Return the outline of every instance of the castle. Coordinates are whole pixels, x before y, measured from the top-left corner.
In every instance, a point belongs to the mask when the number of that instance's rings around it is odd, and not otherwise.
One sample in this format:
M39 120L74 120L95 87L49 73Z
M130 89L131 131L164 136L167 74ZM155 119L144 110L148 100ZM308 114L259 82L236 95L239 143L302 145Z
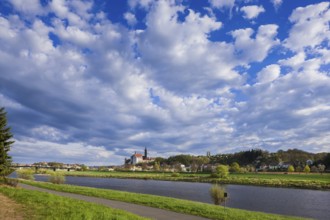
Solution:
M146 163L154 161L154 158L148 157L147 147L146 149L145 147L144 154L144 155L135 152L130 158L131 159L126 159L125 157L125 164L129 164L134 165L141 163Z

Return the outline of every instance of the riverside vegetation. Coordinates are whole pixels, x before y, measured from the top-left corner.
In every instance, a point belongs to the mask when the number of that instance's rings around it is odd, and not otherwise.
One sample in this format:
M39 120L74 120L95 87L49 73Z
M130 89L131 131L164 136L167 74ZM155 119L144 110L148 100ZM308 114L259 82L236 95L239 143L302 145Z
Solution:
M234 220L249 219L253 220L262 219L276 220L285 219L303 219L301 218L258 212L249 211L232 208L228 208L224 209L223 207L209 204L185 200L167 197L143 194L104 189L99 189L87 187L68 185L63 184L59 185L41 182L37 182L25 180L19 180L23 183L43 188L72 193L79 194L120 201L148 206L182 213L200 216L212 219L230 219ZM80 208L76 210L82 210Z

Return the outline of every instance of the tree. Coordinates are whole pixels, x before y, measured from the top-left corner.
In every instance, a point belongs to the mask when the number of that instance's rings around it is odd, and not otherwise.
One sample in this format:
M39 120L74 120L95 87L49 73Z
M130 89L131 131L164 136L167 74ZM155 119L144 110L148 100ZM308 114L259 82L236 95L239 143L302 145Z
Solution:
M233 172L237 173L240 172L240 167L238 163L237 162L233 162L230 167L230 171Z
M10 131L10 127L7 126L7 119L6 114L7 114L4 108L0 108L0 177L5 177L11 173L12 169L10 168L12 160L8 153L10 151L11 145L15 142L11 140L13 136Z
M288 168L288 172L294 172L295 170L293 166L291 164Z
M216 167L216 171L219 176L221 177L219 178L225 178L227 177L229 173L229 169L228 166L224 165L220 165Z
M320 165L319 163L318 168L319 171L322 175L325 170L325 165L321 164Z
M155 162L153 167L155 171L159 171L160 170L160 166L159 162Z
M304 168L304 172L307 173L311 172L310 171L310 168L307 164Z
M82 164L81 167L81 171L87 171L88 169L86 165Z
M330 167L330 153L327 153L323 160L323 163L326 167L328 170Z

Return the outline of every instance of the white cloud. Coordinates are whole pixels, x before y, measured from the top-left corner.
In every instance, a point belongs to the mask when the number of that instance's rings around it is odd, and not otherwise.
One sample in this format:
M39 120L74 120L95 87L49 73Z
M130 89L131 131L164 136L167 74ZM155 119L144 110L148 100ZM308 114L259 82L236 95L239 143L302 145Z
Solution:
M273 5L275 9L277 9L282 5L283 1L284 0L270 0Z
M30 15L35 15L39 13L42 13L43 10L40 4L40 1L38 0L31 0L27 3L26 1L22 0L11 0L10 3L14 5L15 9L25 14Z
M235 0L209 0L209 2L211 6L211 7L220 9L221 8L233 8L235 4Z
M202 16L200 14L190 10L188 15L183 19L185 20L179 23L177 13L184 9L180 6L173 6L165 1L161 1L153 7L147 18L147 29L138 34L138 44L141 54L141 59L147 64L151 66L149 73L152 79L169 89L178 92L186 93L191 91L200 92L206 89L215 88L222 88L225 82L230 83L240 83L239 76L236 72L231 69L235 66L234 59L230 59L233 55L233 46L223 42L211 42L208 38L209 33L220 28L221 23L206 15Z
M305 53L303 52L301 52L289 58L282 60L279 61L280 64L286 66L288 66L292 68L296 71L298 71L301 67L305 60Z
M108 165L116 163L121 163L120 158L116 158L114 155L114 152L106 150L105 146L97 146L87 145L83 143L75 143L59 144L54 142L48 141L42 141L35 139L30 139L28 140L15 140L15 145L12 147L11 152L18 159L24 158L24 160L30 163L41 161L59 161L59 158L61 158L61 162L68 163L81 163L89 165Z
M265 8L264 10L263 6L252 5L250 6L245 6L240 9L240 11L244 13L243 17L247 19L254 19L258 17L261 13L265 12Z
M66 18L69 13L68 5L67 5L68 3L64 0L53 0L52 2L51 0L50 7L56 14L57 15L61 18Z
M305 143L300 145L301 149L307 150L313 147L315 151L320 152L324 150L329 150L329 146L326 142L330 138L324 138L324 133L319 131L324 129L329 122L328 113L329 115L329 99L330 90L326 85L330 83L330 78L319 72L291 72L276 78L270 85L258 83L252 86L246 87L244 91L249 96L249 100L242 105L238 106L239 110L235 117L236 127L240 132L237 138L243 139L249 144L247 137L256 136L257 139L251 140L251 144L261 144L261 147L270 146L269 140L275 149L280 147L287 149L300 142L303 138Z
M292 57L281 53L281 60L277 61L280 42L277 38L278 25L272 24L261 25L257 29L243 28L231 31L229 37L222 36L222 27L227 32L226 26L213 15L208 16L188 8L175 1L130 1L133 7L142 7L146 13L144 20L146 27L142 30L136 30L123 24L112 22L104 12L95 12L90 1L55 1L42 8L53 12L48 22L37 16L0 15L0 104L5 105L17 141L12 152L14 160L34 162L46 159L67 162L79 162L93 164L121 164L125 156L145 146L160 156L189 152L196 154L205 154L206 149L214 153L244 149L236 146L259 146L272 150L300 145L303 150L312 147L319 152L330 142L328 137L329 73L323 66L329 63L330 55L325 35L323 43L308 49L293 51ZM239 67L244 67L246 72L256 63L262 69L256 76L238 72ZM310 22L301 15L293 15L293 31L300 20ZM326 21L327 12L322 12L318 15L307 13L309 17ZM293 50L292 39L291 33L284 45ZM225 7L234 6L234 1L218 3ZM274 63L265 67L263 62L271 54L270 60ZM59 40L50 38L50 32ZM212 33L221 36L215 38ZM134 14L137 9L130 9Z
M322 44L322 42L330 40L330 32L329 28L330 16L330 2L323 2L322 3L311 5L304 7L300 7L294 10L289 19L293 24L293 26L290 31L289 36L285 41L284 45L290 49L297 52L301 51L308 47L314 48Z
M129 12L126 12L124 15L124 17L128 24L132 26L136 24L137 22L136 18L134 14Z
M258 29L255 39L251 38L254 32L252 28L240 29L231 32L231 34L235 40L234 44L237 55L238 58L245 62L257 61L260 62L265 59L269 52L271 48L279 44L279 40L276 38L278 26L276 25L261 25Z
M257 79L259 83L266 83L271 82L277 79L280 75L281 69L280 71L280 66L275 64L274 64L267 66L260 71L257 75Z
M153 0L128 0L128 5L129 5L131 9L133 9L137 7L140 7L144 9L148 9L151 5L153 2Z

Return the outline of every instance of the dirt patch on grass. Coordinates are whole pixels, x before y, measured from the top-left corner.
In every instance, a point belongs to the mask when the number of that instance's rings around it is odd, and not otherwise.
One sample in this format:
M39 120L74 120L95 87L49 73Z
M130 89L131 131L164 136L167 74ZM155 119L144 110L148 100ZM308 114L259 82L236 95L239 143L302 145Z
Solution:
M23 214L23 207L19 204L17 203L13 200L7 197L0 193L0 206L1 220L22 220L24 219Z

